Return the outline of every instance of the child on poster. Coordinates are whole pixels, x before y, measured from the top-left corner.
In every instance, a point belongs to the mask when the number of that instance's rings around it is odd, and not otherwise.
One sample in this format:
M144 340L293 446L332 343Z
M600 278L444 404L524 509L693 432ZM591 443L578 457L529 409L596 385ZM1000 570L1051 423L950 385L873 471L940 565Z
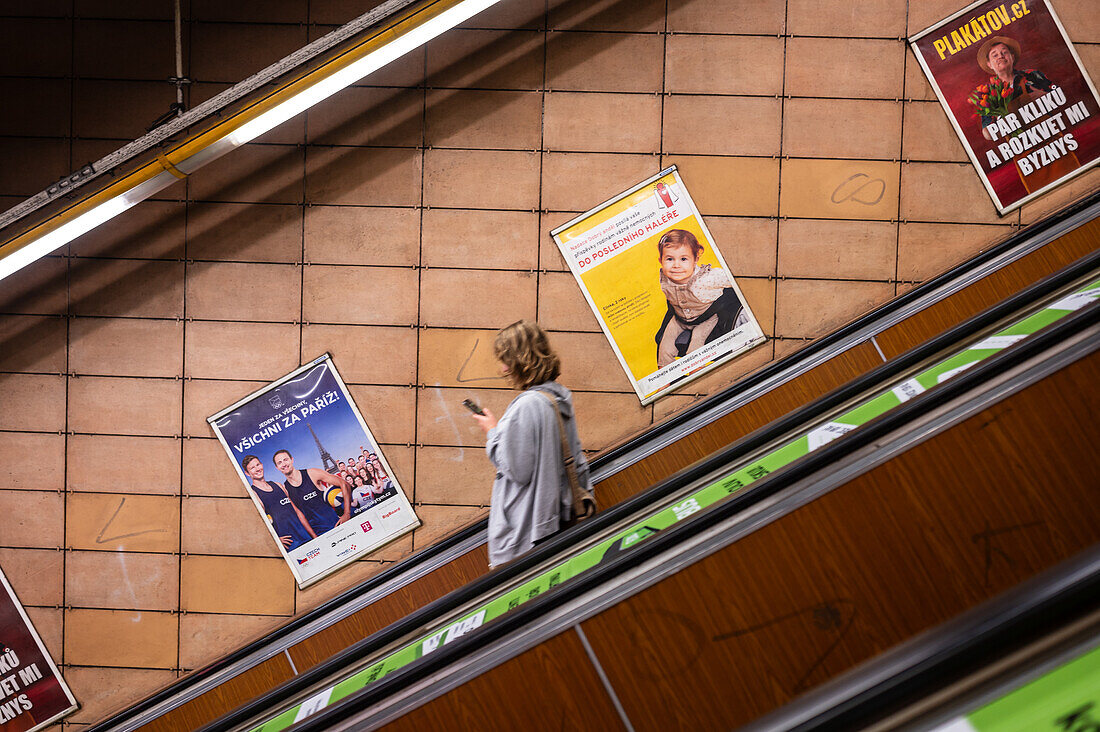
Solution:
M723 270L708 264L698 264L704 249L693 233L682 229L670 229L660 239L657 245L660 268L660 285L667 301L668 309L655 337L657 348L657 367L661 368L748 322L748 316L734 289L729 286L729 279Z

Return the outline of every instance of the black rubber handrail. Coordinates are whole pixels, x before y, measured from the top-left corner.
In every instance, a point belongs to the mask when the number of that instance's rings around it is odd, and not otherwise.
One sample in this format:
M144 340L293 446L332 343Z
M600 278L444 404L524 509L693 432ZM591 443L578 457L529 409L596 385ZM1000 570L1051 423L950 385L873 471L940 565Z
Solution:
M1093 305L1080 310L913 399L906 402L838 440L834 440L787 467L769 475L759 485L731 495L729 499L690 521L676 523L633 548L542 594L496 620L445 645L296 724L292 732L317 732L367 709L389 696L444 670L448 665L491 645L535 622L542 616L569 601L605 586L615 586L616 580L634 568L728 520L749 507L814 474L827 469L829 465L865 447L911 421L925 415L962 396L975 387L1039 355L1086 329L1100 324L1100 306ZM225 732L286 703L294 694L267 693L265 706L249 704L202 728L203 732ZM336 670L331 668L311 680L316 683Z
M594 458L590 463L593 472L654 440L659 439L724 402L750 391L803 362L816 358L859 330L899 309L1013 249L1024 241L1062 224L1100 201L1100 191L1015 234L997 245L860 317L830 334L816 340L796 352L769 364L720 392L703 399L671 417ZM396 563L391 567L290 621L265 636L191 673L186 677L87 729L86 732L104 732L133 721L160 705L288 637L327 615L398 579L403 575L415 572L486 530L487 520L483 519Z
M876 386L890 381L953 345L977 334L1023 308L1054 293L1100 267L1099 250L921 345L805 406L794 411L583 523L551 538L523 557L444 596L338 653L304 673L243 705L205 729L224 729L272 708L349 665L362 662L371 655L402 639L418 632L454 611L531 571L569 546L579 543L608 529L635 514L639 509L664 499L723 466L747 456L818 417L830 412ZM751 493L754 502L768 496L757 489Z

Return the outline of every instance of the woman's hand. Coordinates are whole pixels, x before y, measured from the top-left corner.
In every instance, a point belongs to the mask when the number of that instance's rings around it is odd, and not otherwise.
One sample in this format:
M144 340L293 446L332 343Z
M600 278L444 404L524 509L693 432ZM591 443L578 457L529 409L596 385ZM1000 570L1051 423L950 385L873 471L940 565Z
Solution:
M471 414L471 416L478 424L485 433L497 426L498 420L488 408L482 408L483 414Z

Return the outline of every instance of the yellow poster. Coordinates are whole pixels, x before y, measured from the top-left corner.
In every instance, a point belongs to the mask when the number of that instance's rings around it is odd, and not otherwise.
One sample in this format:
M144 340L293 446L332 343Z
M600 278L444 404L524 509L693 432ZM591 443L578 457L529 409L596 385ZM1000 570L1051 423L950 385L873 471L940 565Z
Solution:
M765 340L763 333L736 284L674 166L551 232L644 405Z

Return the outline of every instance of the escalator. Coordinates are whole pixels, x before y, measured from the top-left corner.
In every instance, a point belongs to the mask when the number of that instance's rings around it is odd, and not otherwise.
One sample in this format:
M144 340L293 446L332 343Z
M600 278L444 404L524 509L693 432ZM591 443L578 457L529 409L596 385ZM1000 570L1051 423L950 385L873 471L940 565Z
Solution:
M995 247L963 265L911 291L840 330L755 373L729 389L694 406L593 461L593 471L602 505L622 504L628 514L646 503L630 503L630 498L753 429L772 422L771 439L807 418L798 408L841 384L857 379L819 408L834 408L867 384L857 381L885 359L967 317L996 300L1096 248L1100 196L1095 196ZM484 523L466 529L288 624L284 628L177 683L149 699L91 728L97 730L195 728L246 700L338 657L346 647L485 574ZM911 368L913 358L893 361L895 369ZM759 444L748 442L744 449L758 449ZM988 325L992 317L987 314L979 326Z
M1094 254L633 497L514 563L414 613L212 724L208 729L284 729L298 720L302 729L434 725L476 709L503 715L466 720L479 725L588 728L684 726L735 726L749 721L848 668L1092 545L1099 538L1090 478L1095 474L1094 390L1100 286L1100 254ZM1007 529L1045 533L1045 542L1031 538L1022 559L992 546ZM1039 493L1034 469L1061 478L1065 491ZM988 543L984 575L969 564L983 540ZM599 714L574 702L587 696L604 702ZM533 708L560 703L567 717ZM507 692L488 704L484 685ZM576 661L553 671L560 655ZM1042 410L1057 403L1053 420Z

